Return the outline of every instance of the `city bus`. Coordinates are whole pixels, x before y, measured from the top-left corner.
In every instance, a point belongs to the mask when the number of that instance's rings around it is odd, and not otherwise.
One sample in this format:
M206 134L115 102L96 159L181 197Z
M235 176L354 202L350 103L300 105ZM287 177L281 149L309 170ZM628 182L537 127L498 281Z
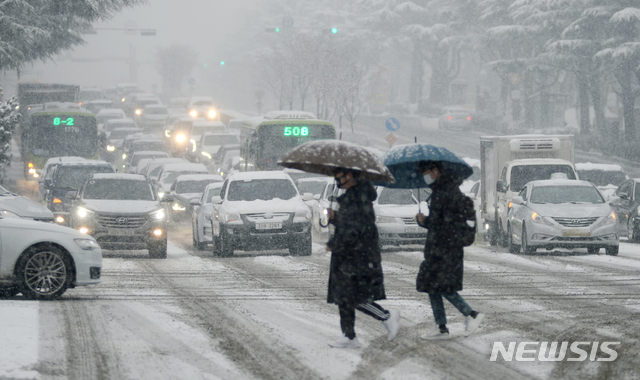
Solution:
M96 118L94 114L79 107L77 103L44 103L46 104L30 106L29 114L21 125L21 140L23 156L25 178L30 179L37 178L39 169L42 169L48 158L55 157L74 156L97 159L99 143Z
M272 111L261 117L247 119L243 122L241 130L241 157L246 165L257 170L278 170L283 169L276 162L289 150L307 141L336 138L335 126L330 121L318 120L313 113L298 111Z

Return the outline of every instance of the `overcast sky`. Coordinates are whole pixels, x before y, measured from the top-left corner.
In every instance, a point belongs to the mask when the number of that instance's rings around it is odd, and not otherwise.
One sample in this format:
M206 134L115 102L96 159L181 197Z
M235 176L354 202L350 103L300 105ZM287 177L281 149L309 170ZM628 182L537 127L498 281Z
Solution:
M160 89L161 83L154 65L154 56L158 47L166 47L174 43L188 44L199 50L199 57L202 62L216 58L212 47L236 31L244 24L241 20L246 19L248 14L255 10L260 0L242 0L226 1L204 0L149 0L149 4L126 10L107 22L96 24L97 34L85 36L86 45L77 47L72 51L63 52L52 61L36 64L25 69L22 76L22 81L35 81L78 84L88 86L94 85L105 87L130 80L129 62L132 48L136 50L137 72L137 82L146 90ZM123 28L133 26L143 29L155 29L158 33L154 36L127 35L124 31L114 30L105 30L100 28Z

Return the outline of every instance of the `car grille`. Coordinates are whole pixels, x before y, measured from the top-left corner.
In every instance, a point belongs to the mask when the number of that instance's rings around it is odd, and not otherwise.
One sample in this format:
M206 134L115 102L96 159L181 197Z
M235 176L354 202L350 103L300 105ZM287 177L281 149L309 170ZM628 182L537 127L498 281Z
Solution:
M251 214L245 214L249 220L267 220L276 219L280 220L284 219L288 219L290 215L287 213L255 213Z
M403 218L399 218L402 220L404 224L409 225L417 225L417 221L416 221L415 217L401 217Z
M147 221L147 214L143 215L96 215L96 221L102 226L108 228L139 228L145 225Z
M566 227L586 227L591 225L591 224L595 223L598 218L597 217L581 218L570 218L552 217L556 222Z

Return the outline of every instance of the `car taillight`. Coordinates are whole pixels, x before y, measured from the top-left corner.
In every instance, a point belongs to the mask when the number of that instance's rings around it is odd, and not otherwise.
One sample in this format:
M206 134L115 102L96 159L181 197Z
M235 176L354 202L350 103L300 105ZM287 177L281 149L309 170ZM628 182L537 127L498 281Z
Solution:
M469 116L468 115L467 120L471 121L473 119L471 118L473 117Z
M453 117L451 116L447 116L448 121L449 120L452 120Z

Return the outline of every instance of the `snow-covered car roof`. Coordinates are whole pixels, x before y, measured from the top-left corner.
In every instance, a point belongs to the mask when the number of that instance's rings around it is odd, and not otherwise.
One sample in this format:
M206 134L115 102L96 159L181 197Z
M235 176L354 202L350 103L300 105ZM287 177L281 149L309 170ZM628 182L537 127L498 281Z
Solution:
M128 118L124 118L122 119L110 119L106 121L105 120L105 124L135 124L135 121L132 119Z
M177 177L175 181L177 182L188 181L198 181L209 180L218 182L222 182L223 180L222 176L213 174L185 174Z
M588 162L586 163L576 163L575 166L576 170L589 170L610 171L623 171L622 167L620 165L612 164L596 164Z
M60 167L75 166L107 166L111 167L113 166L109 163L105 161L93 160L83 160L85 161L77 160L79 161L63 162L58 166Z
M206 167L204 164L200 163L193 163L187 162L185 163L169 163L165 164L163 168L163 172L173 171L188 170L202 170L207 171Z
M561 179L549 179L547 180L538 180L529 182L535 187L540 186L574 186L595 187L591 182L581 180Z
M235 172L231 173L228 179L231 181L242 180L267 179L287 179L291 180L291 177L283 171L256 171L254 172Z
M195 121L193 124L194 127L221 127L226 128L225 124L223 122L219 121L209 121L204 120L200 121Z
M147 178L145 176L137 174L119 173L96 173L91 177L94 179L119 179L132 180L147 181Z
M542 164L547 165L554 164L561 165L570 164L570 162L566 160L562 159L552 158L528 158L524 159L517 159L510 162L515 163L511 166L524 165L533 165Z
M100 110L96 115L96 116L111 115L123 115L125 114L123 110L118 108L107 108Z
M320 176L316 177L311 177L301 178L296 181L297 182L321 182L334 181L334 179L333 177L325 176Z
M146 156L157 155L161 155L167 158L169 158L169 156L167 152L163 151L158 151L152 150L154 151L134 151L132 154L132 156Z
M52 157L47 160L44 166L45 167L46 167L55 163L69 162L82 161L86 161L87 159L83 157L75 156L63 156L61 157Z
M478 159L476 159L468 157L462 157L462 160L466 162L469 166L474 167L481 168L481 161Z

